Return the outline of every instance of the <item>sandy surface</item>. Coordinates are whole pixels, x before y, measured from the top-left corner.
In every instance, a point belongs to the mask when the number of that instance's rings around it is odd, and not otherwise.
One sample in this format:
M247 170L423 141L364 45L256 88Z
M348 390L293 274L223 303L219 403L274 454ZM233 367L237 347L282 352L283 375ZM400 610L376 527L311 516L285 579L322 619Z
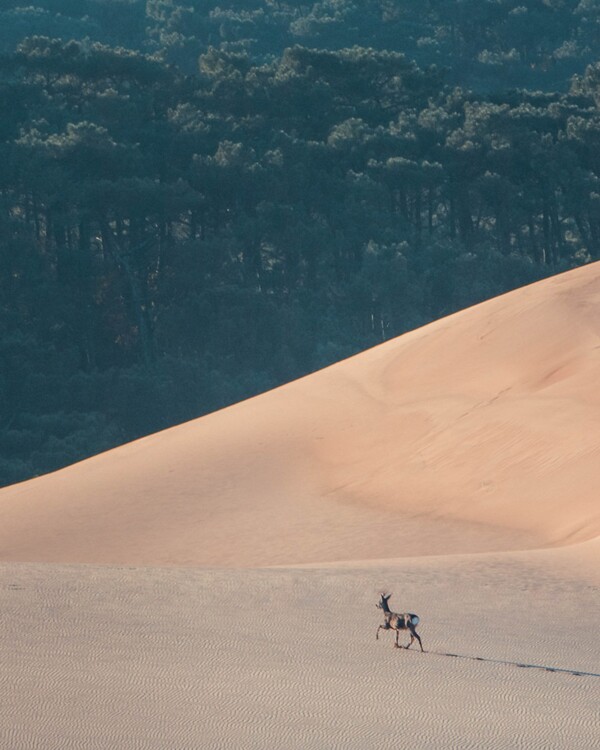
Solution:
M27 750L199 749L225 748L280 749L488 748L597 749L600 732L599 584L549 566L549 560L525 552L490 555L431 558L309 569L218 570L7 564L1 565L0 712L0 747ZM421 614L419 630L427 653L394 649L392 633L374 634L381 619L375 605L382 587L394 592L390 604Z
M0 491L0 748L10 750L127 750L387 748L598 748L600 723L600 264L595 264L503 296L413 332L311 376L231 408L127 445L56 473ZM382 590L393 592L392 609L419 613L425 653L394 649L391 632L374 639L382 614L374 607Z
M502 296L439 321L310 376L230 408L124 446L51 475L0 491L0 560L64 562L247 566L517 549L582 541L600 535L598 496L600 448L600 262Z

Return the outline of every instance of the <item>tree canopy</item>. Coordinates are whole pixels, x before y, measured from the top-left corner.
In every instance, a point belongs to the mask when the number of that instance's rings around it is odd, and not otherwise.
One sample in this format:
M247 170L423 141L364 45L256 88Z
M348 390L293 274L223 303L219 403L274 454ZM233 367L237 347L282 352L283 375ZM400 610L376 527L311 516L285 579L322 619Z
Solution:
M0 102L3 113L0 131L0 484L17 481L234 402L309 372L438 317L544 276L600 258L600 67L590 52L600 17L595 1L530 2L443 0L415 3L328 1L302 5L269 0L250 2L99 0L37 0L33 7L7 2L0 13ZM538 36L530 34L534 14Z

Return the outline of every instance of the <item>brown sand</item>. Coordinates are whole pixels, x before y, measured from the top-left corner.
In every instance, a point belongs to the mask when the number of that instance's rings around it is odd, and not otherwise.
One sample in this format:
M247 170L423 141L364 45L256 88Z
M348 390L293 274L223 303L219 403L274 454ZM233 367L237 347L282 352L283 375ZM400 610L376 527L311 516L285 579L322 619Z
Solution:
M143 568L13 563L0 565L1 630L0 641L0 747L10 750L235 750L324 750L409 750L472 749L597 750L600 733L600 657L598 647L600 587L553 563L554 549L538 558L531 552L407 559L322 568L254 569ZM393 592L391 605L421 614L419 630L428 653L393 649L393 634L383 632L374 640L381 613L374 606L382 586Z
M412 332L320 372L217 413L148 437L52 474L0 491L0 560L29 561L233 566L237 567L528 548L582 541L600 535L598 493L600 466L600 264L593 264L486 302Z
M600 505L600 264L594 264L503 296L430 325L311 376L218 413L132 443L67 469L0 491L0 747L8 750L254 748L378 748L597 748L600 734ZM392 590L395 610L419 612L426 654L393 649L389 632L374 640L381 613L374 607L381 589Z

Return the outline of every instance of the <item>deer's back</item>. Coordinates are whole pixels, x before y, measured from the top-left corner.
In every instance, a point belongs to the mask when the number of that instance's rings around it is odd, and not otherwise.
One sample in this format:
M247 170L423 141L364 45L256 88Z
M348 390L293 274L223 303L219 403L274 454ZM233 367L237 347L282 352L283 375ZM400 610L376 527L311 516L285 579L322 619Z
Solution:
M386 620L392 628L399 629L407 629L409 625L416 626L419 622L419 617L413 613L403 613L401 614L392 612L386 615Z

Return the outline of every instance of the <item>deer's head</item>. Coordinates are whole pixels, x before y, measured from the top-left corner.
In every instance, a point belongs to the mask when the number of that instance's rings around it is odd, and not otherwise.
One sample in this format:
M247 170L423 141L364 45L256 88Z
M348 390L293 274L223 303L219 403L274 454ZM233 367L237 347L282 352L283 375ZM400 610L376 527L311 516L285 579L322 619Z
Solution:
M389 612L389 608L388 601L391 597L391 594L380 593L380 600L376 607L381 609L385 612Z

